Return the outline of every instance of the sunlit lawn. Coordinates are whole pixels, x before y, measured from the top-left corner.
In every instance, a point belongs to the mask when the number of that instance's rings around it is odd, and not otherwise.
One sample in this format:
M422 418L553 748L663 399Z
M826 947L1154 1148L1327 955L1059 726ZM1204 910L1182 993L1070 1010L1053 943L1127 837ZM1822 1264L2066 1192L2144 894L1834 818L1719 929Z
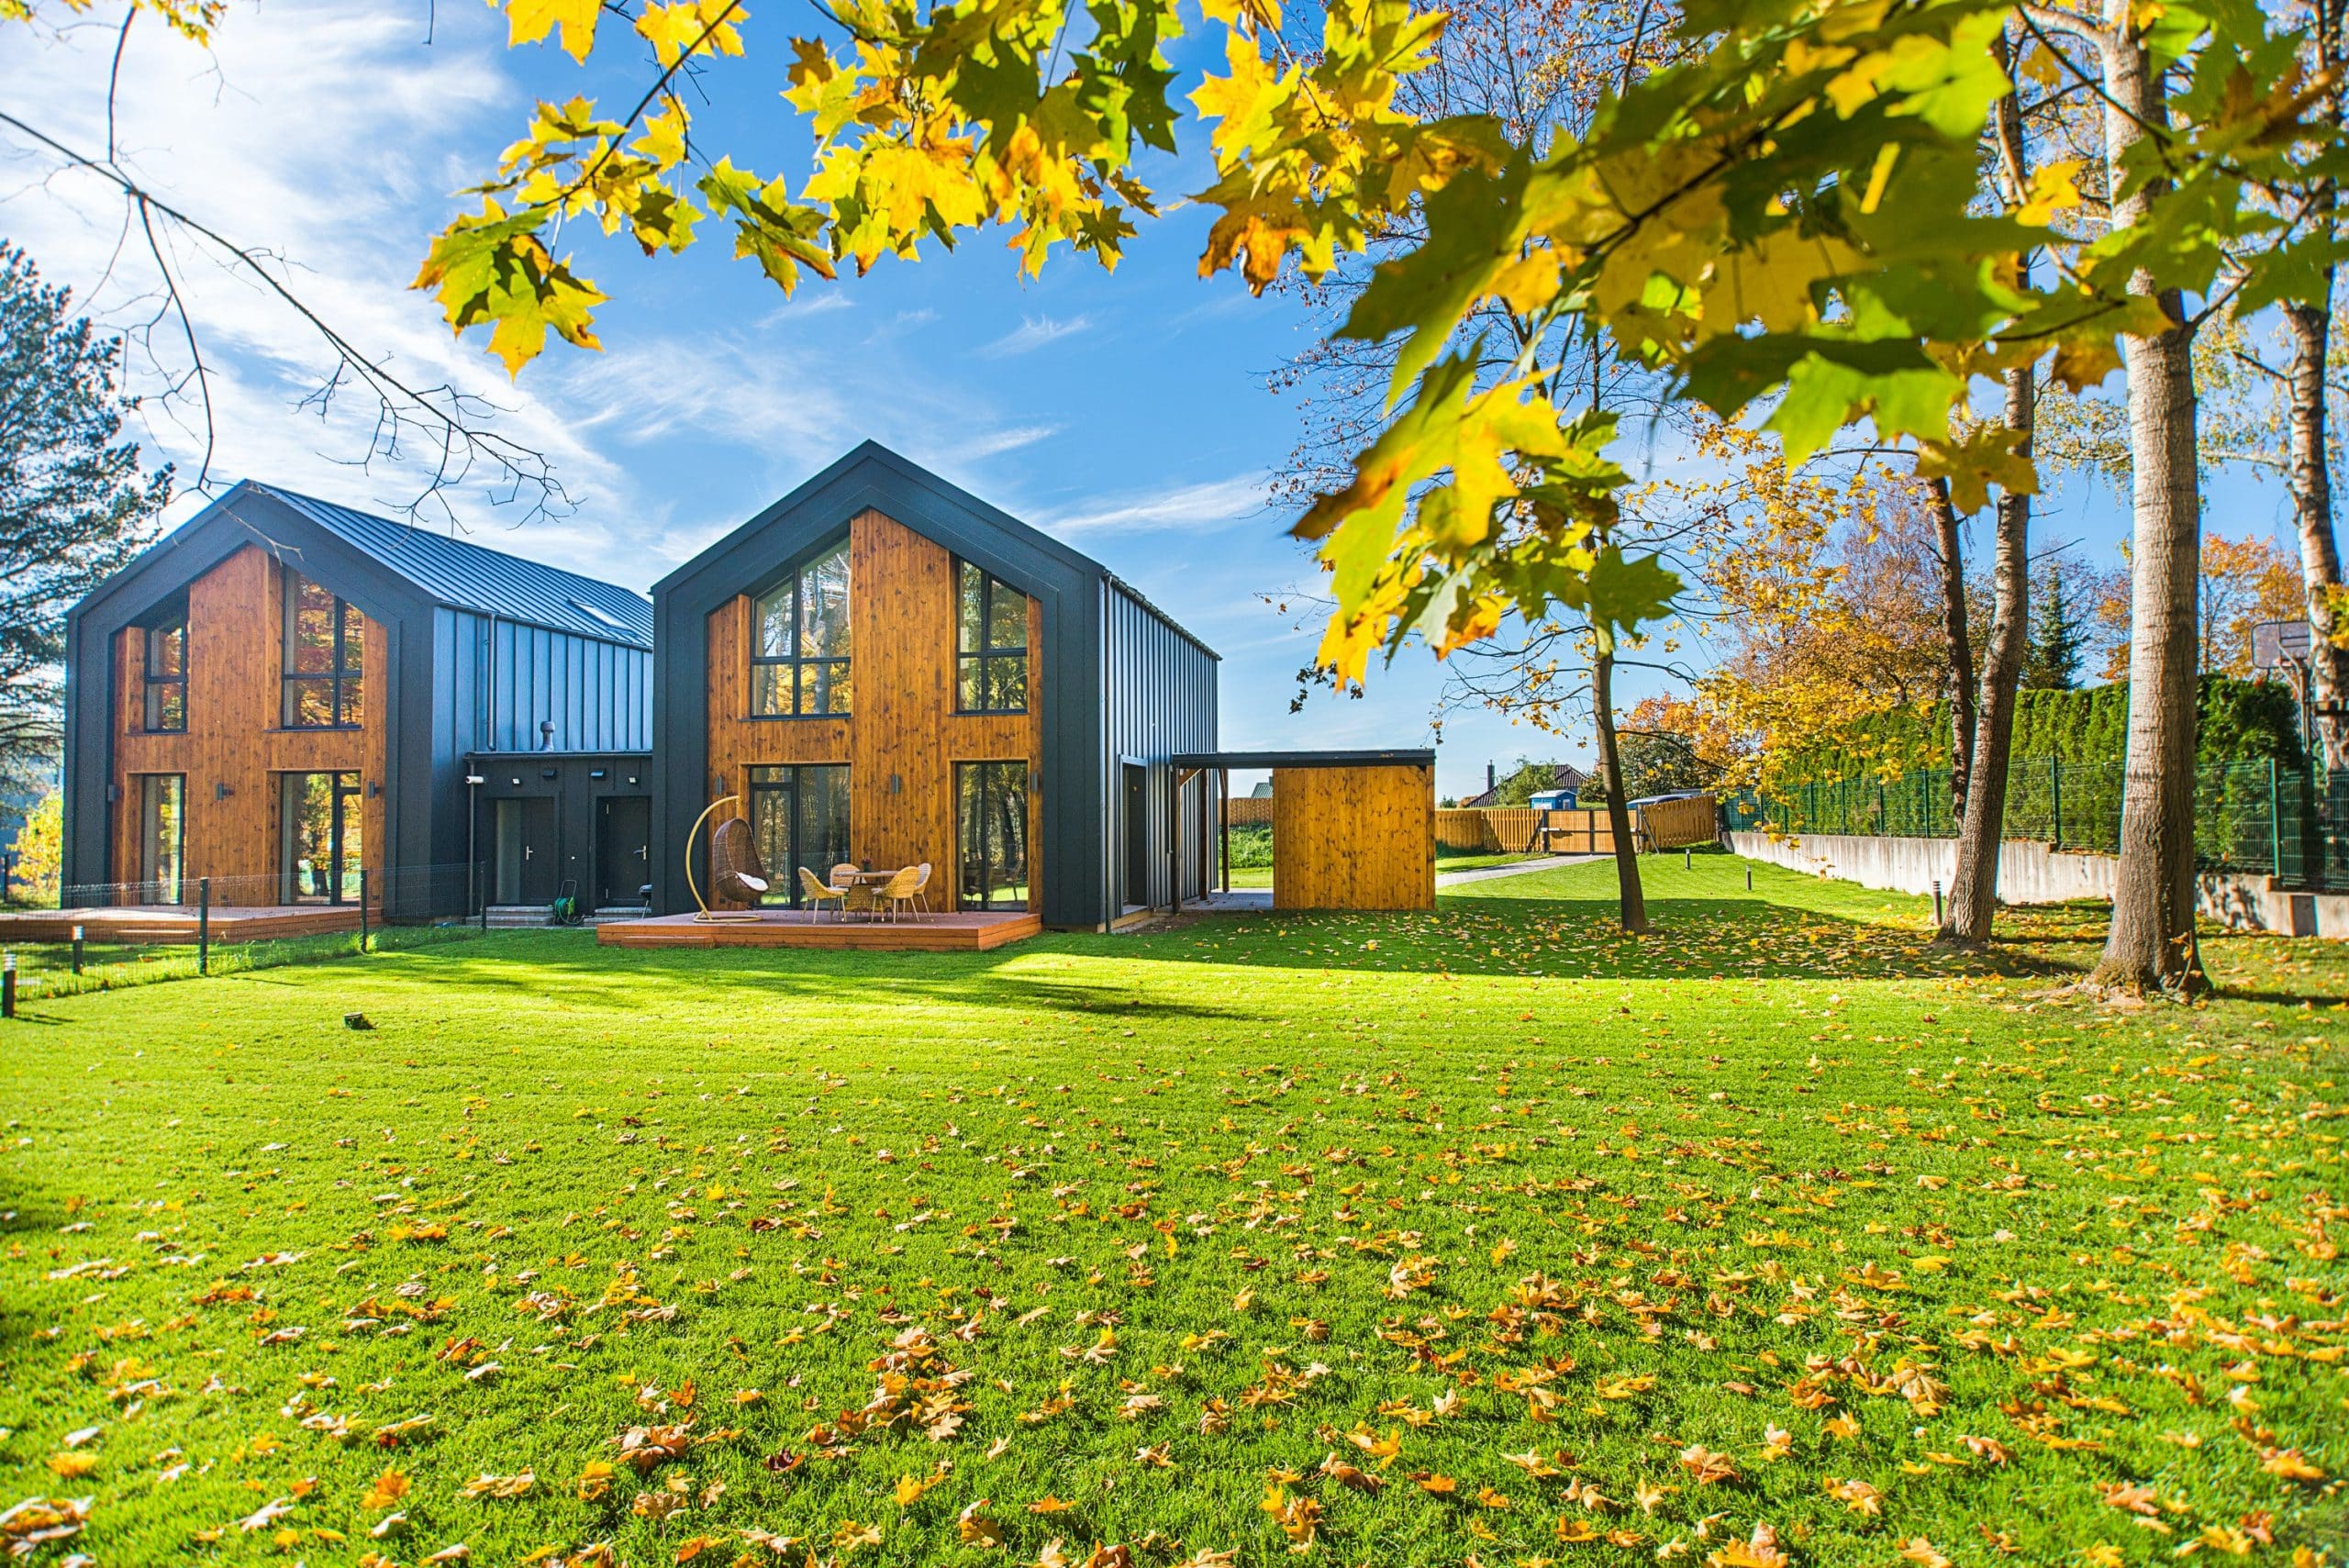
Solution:
M981 956L612 952L581 933L535 933L38 1004L1 1036L5 1499L91 1499L86 1529L39 1550L104 1563L423 1562L462 1542L473 1562L1215 1562L2149 1563L2198 1554L2277 1562L2349 1539L2332 1478L2348 1462L2338 1079L2349 964L2335 945L2208 935L2204 958L2233 995L2205 1007L2107 1011L2051 993L2095 954L2092 910L2030 916L1995 970L1927 953L1920 902L1757 868L1708 856L1649 862L1653 937L1614 936L1604 863L1464 887L1431 917L1219 917L1132 937L1052 936Z

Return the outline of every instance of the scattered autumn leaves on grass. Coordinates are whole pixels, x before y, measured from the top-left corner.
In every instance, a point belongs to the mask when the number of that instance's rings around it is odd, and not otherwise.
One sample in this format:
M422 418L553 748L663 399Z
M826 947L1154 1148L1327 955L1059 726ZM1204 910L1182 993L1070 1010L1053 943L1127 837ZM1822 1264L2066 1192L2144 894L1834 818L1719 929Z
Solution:
M918 1007L832 984L774 1005L762 1031L845 1020L885 1043L795 1046L755 1065L716 1041L740 1020L689 1005L675 1018L560 1016L544 1044L484 1068L479 1051L434 1058L387 1089L318 1061L297 1029L250 1040L233 1059L148 1038L155 1087L26 1103L24 1191L82 1190L87 1200L6 1221L6 1284L31 1325L1 1460L28 1499L0 1525L0 1543L168 1541L417 1567L421 1562L531 1562L588 1568L751 1560L849 1566L942 1559L1052 1567L1391 1561L1426 1547L1489 1567L1635 1554L1691 1568L1811 1568L1816 1562L2041 1560L2142 1563L2188 1548L2282 1562L2343 1462L2334 1422L2349 1318L2336 1282L2340 1203L2332 1021L2295 1006L2114 1016L1976 973L1929 982L1701 978L1638 984L1466 974L1412 953L1391 928L1374 971L1202 956L1197 929L1098 949L1045 945ZM404 994L477 1040L511 1005L442 971L368 997L372 1017L400 1018ZM83 1095L83 1075L27 1058L39 1095ZM266 1072L271 1092L231 1103L215 1084ZM208 1106L201 1137L167 1127L184 1104ZM30 1050L98 1052L95 1028Z

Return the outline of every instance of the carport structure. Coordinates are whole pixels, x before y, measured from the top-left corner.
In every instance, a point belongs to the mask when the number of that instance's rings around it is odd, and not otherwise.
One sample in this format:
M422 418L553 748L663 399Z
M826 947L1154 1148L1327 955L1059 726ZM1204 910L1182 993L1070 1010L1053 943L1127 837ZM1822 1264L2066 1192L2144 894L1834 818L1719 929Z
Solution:
M1215 833L1197 835L1202 856L1196 884L1231 893L1230 843L1230 773L1269 770L1273 780L1273 907L1281 909L1427 910L1434 906L1434 751L1405 750L1176 752L1172 756L1166 801L1169 845L1184 844L1186 786L1192 778L1210 774ZM1183 868L1170 862L1173 887L1184 884Z

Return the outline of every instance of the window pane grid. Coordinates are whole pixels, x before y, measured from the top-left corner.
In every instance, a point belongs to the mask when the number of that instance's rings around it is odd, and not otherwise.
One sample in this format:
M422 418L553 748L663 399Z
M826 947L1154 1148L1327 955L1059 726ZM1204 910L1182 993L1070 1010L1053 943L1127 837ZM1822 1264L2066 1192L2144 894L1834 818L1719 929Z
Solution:
M286 573L282 727L298 728L356 728L363 722L364 617L356 607L290 569Z
M143 677L143 725L150 732L181 732L186 728L186 627L184 619L168 626L150 628L146 633Z
M852 685L848 547L845 542L796 572L793 578L754 603L751 710L758 717L844 715L851 711Z
M1029 602L1026 595L967 562L957 562L957 706L963 712L1024 712L1028 706L1027 673Z
M957 812L957 906L964 909L1023 910L1031 907L1028 848L1028 765L1023 762L958 762L955 768Z

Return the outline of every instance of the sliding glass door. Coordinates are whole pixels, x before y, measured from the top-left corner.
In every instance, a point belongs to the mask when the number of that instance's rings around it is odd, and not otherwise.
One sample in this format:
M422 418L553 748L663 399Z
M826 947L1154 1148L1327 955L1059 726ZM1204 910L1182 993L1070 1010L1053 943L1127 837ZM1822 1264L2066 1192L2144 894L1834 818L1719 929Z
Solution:
M364 850L360 774L350 772L282 774L280 880L280 898L283 903L345 903L358 900Z
M182 774L139 775L138 810L139 878L141 887L137 902L173 905L182 903L185 819L184 804L185 778Z
M955 769L957 812L957 906L963 909L1027 910L1030 906L1028 830L1028 767L1025 762L958 762Z
M822 883L832 866L851 860L849 770L845 764L750 767L749 771L750 817L755 848L770 885L765 902L798 907L803 902L798 870L805 866Z

